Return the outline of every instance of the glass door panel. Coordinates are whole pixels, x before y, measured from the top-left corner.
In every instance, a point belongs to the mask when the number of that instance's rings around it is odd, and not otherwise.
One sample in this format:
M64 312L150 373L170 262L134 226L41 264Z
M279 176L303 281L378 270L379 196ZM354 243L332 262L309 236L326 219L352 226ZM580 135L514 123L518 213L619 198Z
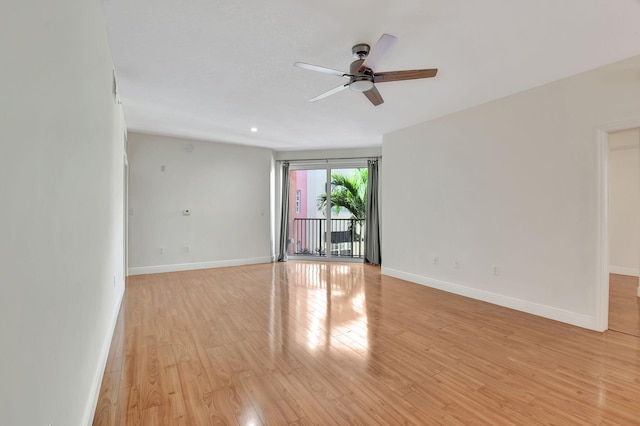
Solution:
M322 202L323 196L326 198L327 169L314 169L312 170L294 170L290 171L289 235L288 254L304 256L326 256L326 247L325 238L327 230L326 209L326 202Z
M364 240L365 202L366 198L367 168L337 168L331 170L331 189L330 198L331 202L330 223L331 232L330 255L338 257L363 258Z

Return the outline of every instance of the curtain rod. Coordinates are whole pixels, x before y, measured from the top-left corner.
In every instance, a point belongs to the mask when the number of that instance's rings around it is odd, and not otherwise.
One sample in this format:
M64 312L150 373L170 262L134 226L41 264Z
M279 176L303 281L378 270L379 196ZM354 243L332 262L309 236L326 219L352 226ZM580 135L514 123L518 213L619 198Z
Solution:
M362 160L377 159L381 159L383 156L360 156L358 157L344 157L322 158L298 159L280 159L275 161L280 162L297 162L295 161L304 162L308 162L312 161L321 162L327 162L334 160Z

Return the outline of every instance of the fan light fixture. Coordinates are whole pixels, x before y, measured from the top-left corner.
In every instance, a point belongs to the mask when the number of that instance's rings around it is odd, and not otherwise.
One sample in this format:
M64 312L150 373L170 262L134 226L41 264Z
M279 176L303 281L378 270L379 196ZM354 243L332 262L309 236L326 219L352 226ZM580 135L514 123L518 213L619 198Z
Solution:
M358 92L366 92L374 87L374 83L369 78L365 77L355 77L353 81L349 84L349 88L353 91Z

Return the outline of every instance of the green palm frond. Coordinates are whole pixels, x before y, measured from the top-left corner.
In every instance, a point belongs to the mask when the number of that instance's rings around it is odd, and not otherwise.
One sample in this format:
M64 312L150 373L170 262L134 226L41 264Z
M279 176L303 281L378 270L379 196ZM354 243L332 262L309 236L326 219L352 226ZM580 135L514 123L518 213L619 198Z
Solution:
M348 176L338 173L332 173L331 178L331 201L332 207L337 214L343 209L349 210L353 218L365 218L366 194L366 190L368 174L368 169L358 168L352 176ZM317 206L318 210L326 211L327 195L328 194L324 193L317 197Z

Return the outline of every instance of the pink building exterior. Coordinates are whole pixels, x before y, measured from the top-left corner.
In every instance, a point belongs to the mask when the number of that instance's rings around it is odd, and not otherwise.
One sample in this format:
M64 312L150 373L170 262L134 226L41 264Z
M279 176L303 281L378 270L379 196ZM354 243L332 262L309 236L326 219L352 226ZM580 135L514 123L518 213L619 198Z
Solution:
M298 246L305 246L306 241L299 241L304 236L298 234L294 223L296 218L307 218L308 207L307 184L307 170L290 171L289 209L289 243L288 250L289 254L295 253Z

